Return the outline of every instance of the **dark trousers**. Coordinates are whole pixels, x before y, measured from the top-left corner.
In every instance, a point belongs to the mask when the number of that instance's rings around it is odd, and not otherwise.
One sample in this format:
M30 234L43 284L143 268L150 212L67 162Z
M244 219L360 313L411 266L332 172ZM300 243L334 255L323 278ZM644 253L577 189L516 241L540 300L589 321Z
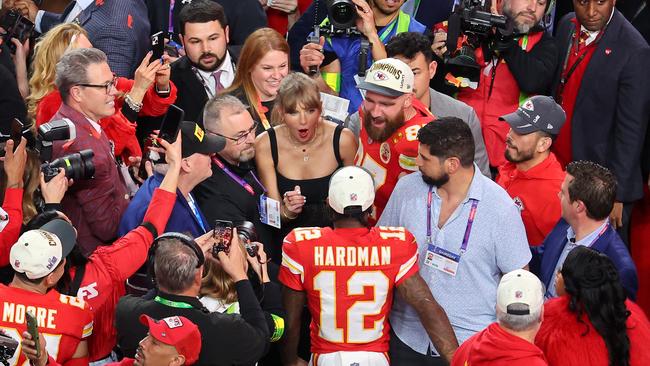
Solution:
M389 351L390 363L393 366L446 366L447 364L445 360L440 357L435 357L418 353L404 343L391 331Z
M635 202L630 203L623 203L622 223L623 225L617 231L619 235L629 250L630 248L630 231L631 229L630 224L632 212Z

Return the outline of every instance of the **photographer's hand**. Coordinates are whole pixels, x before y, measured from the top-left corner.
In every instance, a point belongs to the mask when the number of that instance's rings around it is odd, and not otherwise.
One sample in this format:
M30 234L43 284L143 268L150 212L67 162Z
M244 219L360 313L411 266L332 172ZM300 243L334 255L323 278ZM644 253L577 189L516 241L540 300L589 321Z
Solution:
M246 255L247 260L249 264L263 283L267 283L271 281L268 274L268 261L266 253L265 253L263 244L259 242L252 242L258 246L258 253L257 257L251 257L250 255Z
M128 94L133 101L137 103L141 103L147 90L148 90L156 79L156 73L163 67L159 60L154 60L150 62L151 57L153 53L150 51L145 56L141 63L135 71L134 80L134 84Z
M233 280L235 282L248 279L246 272L246 260L245 260L241 242L237 233L237 229L233 228L232 238L229 253L227 254L223 251L218 253L217 255L223 269Z
M444 59L444 55L447 51L446 42L447 44L447 33L443 31L437 31L434 35L433 42L431 48L434 54L440 58L440 59Z
M206 257L211 254L213 246L217 242L212 230L211 230L206 233L194 239L197 244L199 246Z
M23 188L23 177L27 158L26 147L26 140L23 136L20 143L14 153L14 141L10 139L6 141L5 147L4 170L7 177L7 188Z
M150 150L165 154L165 160L169 166L164 178L159 188L172 193L176 193L181 167L182 154L181 151L182 139L180 131L173 145L161 138L159 142L162 148L152 147Z
M358 17L356 24L357 29L366 37L374 46L375 42L379 40L377 33L376 24L374 18L374 14L369 4L364 0L351 0L355 4Z
M21 350L25 357L29 359L32 366L45 366L48 361L48 354L46 348L46 344L45 337L41 336L39 337L39 341L40 357L41 358L37 357L36 343L33 341L30 333L26 331L22 333Z
M41 193L46 204L60 204L68 188L72 183L72 179L68 180L65 174L65 170L63 168L59 168L59 173L53 178L49 182L45 182L43 172L40 173L40 187Z
M19 89L21 96L25 99L30 93L29 85L28 81L27 64L27 59L29 52L30 47L29 44L29 38L25 40L25 41L22 45L19 40L15 38L11 38L11 42L13 43L16 48L16 52L12 57L15 66L16 74L16 78Z
M315 66L319 68L324 60L325 56L324 57L323 49L325 38L321 36L318 44L309 42L304 45L300 52L300 64L303 69L305 73L309 74L309 69L311 66ZM318 73L314 76L319 77L321 73Z

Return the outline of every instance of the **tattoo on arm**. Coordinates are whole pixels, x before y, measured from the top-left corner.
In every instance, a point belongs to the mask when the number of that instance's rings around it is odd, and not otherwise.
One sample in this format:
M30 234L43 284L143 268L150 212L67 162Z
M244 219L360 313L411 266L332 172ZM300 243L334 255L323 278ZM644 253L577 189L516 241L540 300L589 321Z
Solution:
M398 293L402 298L416 310L423 325L437 351L450 363L454 353L458 347L458 342L455 335L448 318L444 310L433 297L427 284L417 272L397 287Z

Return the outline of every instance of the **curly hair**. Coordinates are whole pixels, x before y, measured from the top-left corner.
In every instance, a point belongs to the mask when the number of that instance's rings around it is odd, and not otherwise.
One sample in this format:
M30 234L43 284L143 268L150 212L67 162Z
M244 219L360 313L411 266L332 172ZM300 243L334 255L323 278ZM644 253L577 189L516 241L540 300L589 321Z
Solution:
M630 342L627 332L626 322L631 312L626 308L625 301L626 297L619 279L619 275L611 260L607 256L587 247L579 246L569 253L562 267L561 271L566 292L570 297L569 310L576 314L578 322L584 324L586 329L583 335L589 333L589 326L582 318L585 313L590 322L603 339L608 350L610 366L630 366Z
M27 100L29 115L35 120L37 106L43 98L55 89L55 81L56 65L66 51L75 46L74 41L81 35L88 37L87 32L79 25L75 23L65 23L56 26L42 36L34 48L34 56L32 66L32 76L30 77L29 84L31 93Z

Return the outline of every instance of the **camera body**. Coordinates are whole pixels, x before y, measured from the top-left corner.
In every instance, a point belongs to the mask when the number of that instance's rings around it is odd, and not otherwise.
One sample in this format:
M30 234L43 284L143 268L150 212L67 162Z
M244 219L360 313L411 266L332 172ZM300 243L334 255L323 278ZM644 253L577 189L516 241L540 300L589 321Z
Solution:
M14 38L18 39L22 45L32 35L35 25L29 19L25 17L16 9L9 9L4 15L0 21L0 26L5 29L6 33L2 35L3 41L8 47L13 55L16 51L16 47L10 39Z
M462 0L460 4L454 11L450 17L448 23L447 49L449 50L444 60L453 75L465 77L472 81L479 81L480 66L477 62L475 52L477 48L482 47L489 53L491 44L498 40L504 40L512 36L512 23L504 16L490 13L491 0Z
M64 168L67 179L82 180L86 180L92 178L95 172L95 168L92 160L94 156L93 151L89 149L67 155L51 161L52 157L52 145L53 141L58 141L73 140L76 136L76 129L74 124L70 121L66 119L62 119L44 124L39 127L36 143L36 149L39 154L41 162L41 170L44 174L46 183L59 173L59 168Z
M18 341L11 337L0 332L0 363L1 363L7 366L9 365L8 360L12 358L16 352L18 347Z

